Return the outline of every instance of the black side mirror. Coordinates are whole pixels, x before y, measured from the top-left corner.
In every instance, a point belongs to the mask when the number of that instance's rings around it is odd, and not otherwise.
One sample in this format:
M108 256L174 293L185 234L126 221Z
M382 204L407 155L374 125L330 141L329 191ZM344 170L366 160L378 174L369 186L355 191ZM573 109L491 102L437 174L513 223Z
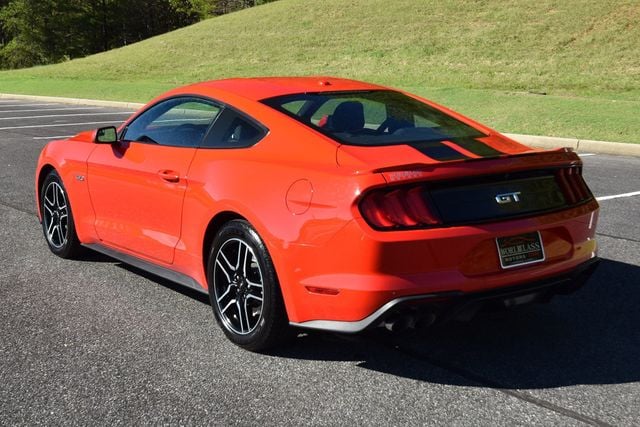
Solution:
M117 133L117 129L113 126L106 127L100 128L96 131L96 135L94 141L94 142L98 143L111 144L117 142L118 138Z

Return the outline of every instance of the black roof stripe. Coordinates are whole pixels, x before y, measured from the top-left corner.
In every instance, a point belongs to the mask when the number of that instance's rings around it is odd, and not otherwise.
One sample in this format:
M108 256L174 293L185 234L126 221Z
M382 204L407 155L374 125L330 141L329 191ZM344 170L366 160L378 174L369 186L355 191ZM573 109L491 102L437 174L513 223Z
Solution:
M415 142L408 144L406 144L431 158L440 161L446 161L468 159L469 157L456 150L451 147L440 142L428 141L423 141L419 142Z
M485 143L474 138L468 137L462 137L460 138L452 138L446 139L449 141L472 153L482 157L489 157L498 156L504 153L493 148Z

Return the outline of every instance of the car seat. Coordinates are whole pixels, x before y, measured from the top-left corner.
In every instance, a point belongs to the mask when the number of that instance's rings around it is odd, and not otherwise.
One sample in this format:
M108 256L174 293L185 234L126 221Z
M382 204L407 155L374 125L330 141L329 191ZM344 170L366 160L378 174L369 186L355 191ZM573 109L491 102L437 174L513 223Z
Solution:
M345 101L338 105L329 119L327 125L329 128L336 132L356 132L363 129L365 121L363 104L358 101Z

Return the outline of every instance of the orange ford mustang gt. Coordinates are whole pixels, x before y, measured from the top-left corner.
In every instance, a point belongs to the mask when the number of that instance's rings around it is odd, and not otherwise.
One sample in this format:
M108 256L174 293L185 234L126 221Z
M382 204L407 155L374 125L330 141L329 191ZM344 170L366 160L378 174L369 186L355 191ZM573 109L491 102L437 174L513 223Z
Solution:
M597 265L595 231L599 206L582 178L580 158L569 149L533 150L448 109L405 92L356 81L328 77L231 79L206 82L175 89L153 100L118 128L106 127L47 144L38 161L35 183L39 216L49 248L60 257L76 257L85 246L155 274L209 294L215 317L230 341L250 350L263 350L278 343L294 326L351 333L382 325L392 329L425 325L451 317L465 318L482 306L505 307L548 299L554 294L572 292L584 283Z

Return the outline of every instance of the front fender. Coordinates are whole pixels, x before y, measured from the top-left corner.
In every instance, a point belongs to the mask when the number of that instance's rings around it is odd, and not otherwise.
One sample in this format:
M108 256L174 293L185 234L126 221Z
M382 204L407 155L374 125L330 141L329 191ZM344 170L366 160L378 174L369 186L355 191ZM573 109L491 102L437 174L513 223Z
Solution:
M41 186L50 170L56 170L64 185L74 218L74 223L79 240L83 243L95 242L97 238L94 225L95 215L88 190L87 181L87 158L95 147L93 144L82 141L66 140L48 142L40 153L36 169L35 182L37 214L40 221L42 220L42 214L39 203Z

